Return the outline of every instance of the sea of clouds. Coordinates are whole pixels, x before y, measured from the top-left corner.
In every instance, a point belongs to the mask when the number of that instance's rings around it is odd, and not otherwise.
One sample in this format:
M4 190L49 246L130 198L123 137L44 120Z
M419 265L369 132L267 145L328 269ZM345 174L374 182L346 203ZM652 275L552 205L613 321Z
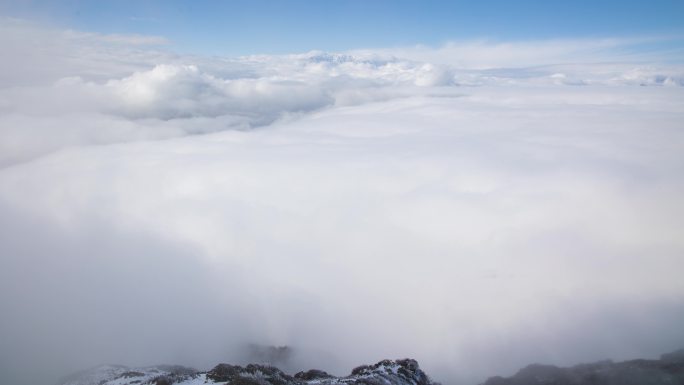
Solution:
M0 25L0 244L0 366L6 383L29 381L27 373L49 375L105 362L133 365L180 363L206 369L220 361L240 361L244 344L289 345L297 350L288 370L316 367L343 375L356 365L386 358L413 357L435 378L449 384L473 384L489 375L508 374L530 362L566 364L599 359L652 356L684 345L684 203L684 68L674 52L630 50L658 39L565 40L515 43L453 42L438 48L419 47L225 58L184 55L167 51L164 38L56 30L17 19L3 19Z

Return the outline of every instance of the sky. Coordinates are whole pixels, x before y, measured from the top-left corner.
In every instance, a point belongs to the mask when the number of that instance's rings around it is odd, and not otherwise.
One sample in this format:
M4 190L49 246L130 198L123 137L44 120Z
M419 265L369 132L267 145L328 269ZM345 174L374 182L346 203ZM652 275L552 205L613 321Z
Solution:
M5 15L36 18L65 27L103 33L129 33L164 36L170 40L173 48L182 52L215 55L278 54L313 50L342 50L417 45L440 45L452 40L467 39L519 40L592 37L675 36L681 40L684 33L681 17L684 12L684 4L677 0L578 1L558 2L527 0L513 2L500 0L480 1L387 1L268 1L185 1L181 0L163 1L44 1L0 1L0 11Z
M310 2L12 2L0 2L0 295L0 382L7 385L53 384L60 375L104 363L136 366L169 363L208 369L220 362L244 363L247 344L291 346L296 353L284 369L289 372L316 367L342 376L358 365L388 358L415 357L426 372L444 384L473 385L493 375L510 375L531 362L565 365L604 359L652 358L684 346L684 243L681 233L684 223L684 75L679 2L571 2L553 7L529 2L506 3Z

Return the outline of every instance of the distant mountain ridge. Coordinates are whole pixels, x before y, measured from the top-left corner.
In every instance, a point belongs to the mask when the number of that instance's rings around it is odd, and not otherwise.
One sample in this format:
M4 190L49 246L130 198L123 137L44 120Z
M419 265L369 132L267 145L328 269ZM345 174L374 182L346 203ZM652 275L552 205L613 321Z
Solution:
M549 365L533 364L522 369L512 376L507 378L497 376L489 378L483 385L684 385L684 349L661 355L660 359L656 360L637 359L615 363L609 360L577 365L570 367L560 367Z

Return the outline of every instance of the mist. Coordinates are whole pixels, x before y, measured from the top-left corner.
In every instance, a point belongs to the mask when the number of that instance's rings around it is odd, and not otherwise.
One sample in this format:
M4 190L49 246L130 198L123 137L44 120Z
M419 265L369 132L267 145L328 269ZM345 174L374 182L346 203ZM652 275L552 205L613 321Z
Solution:
M355 366L388 358L414 357L429 374L445 384L475 384L493 374L508 375L532 361L565 365L601 359L651 357L684 346L684 237L684 130L684 68L655 54L636 56L621 53L644 40L544 41L538 51L532 43L453 42L438 48L418 47L225 58L179 55L164 49L164 38L63 31L6 18L0 47L9 59L0 69L0 381L4 384L53 384L60 375L104 363L138 366L166 363L208 369L218 363L249 361L247 345L292 347L285 371L319 368L343 376Z

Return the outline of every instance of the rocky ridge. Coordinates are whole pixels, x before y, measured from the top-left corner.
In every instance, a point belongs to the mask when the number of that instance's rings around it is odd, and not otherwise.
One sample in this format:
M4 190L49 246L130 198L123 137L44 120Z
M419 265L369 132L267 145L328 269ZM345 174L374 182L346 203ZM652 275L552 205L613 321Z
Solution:
M438 385L423 372L416 361L411 359L384 360L372 365L363 365L356 368L347 376L337 377L323 371L314 369L290 375L273 366L257 364L251 364L244 366L225 364L220 364L205 372L181 366L158 366L138 368L130 368L123 366L105 365L73 375L58 384L63 385L193 385L214 384L237 385ZM608 360L577 365L570 367L559 367L551 365L533 364L518 371L515 375L506 378L498 376L489 378L483 385L684 385L684 349L662 355L658 360L640 359L618 362Z
M355 368L349 376L337 377L320 370L310 370L296 373L293 377L272 366L257 364L250 364L246 366L219 364L206 373L180 366L157 366L140 368L106 365L73 375L61 382L60 385L170 385L174 384L185 385L217 384L236 385L437 385L419 367L418 363L411 359L402 359L398 360L384 360L372 365L365 365Z

